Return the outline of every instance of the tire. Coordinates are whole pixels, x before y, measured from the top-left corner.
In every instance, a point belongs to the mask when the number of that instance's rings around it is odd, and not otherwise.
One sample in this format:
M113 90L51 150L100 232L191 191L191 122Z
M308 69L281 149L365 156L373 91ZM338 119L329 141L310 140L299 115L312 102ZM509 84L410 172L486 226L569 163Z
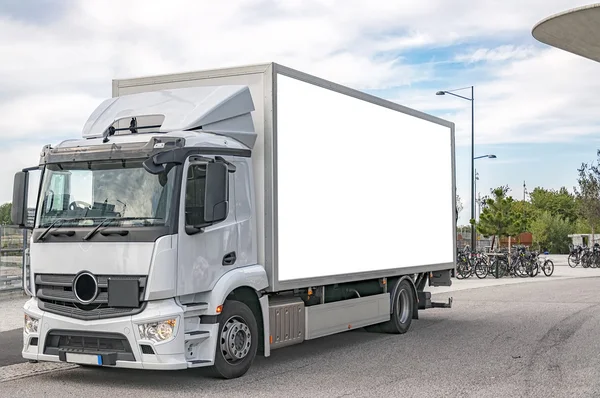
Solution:
M470 275L469 264L462 263L458 263L456 269L456 278L459 279L465 279L469 277Z
M487 277L488 271L488 265L485 261L481 260L476 263L475 268L475 273L478 279L484 279Z
M248 306L240 301L228 300L224 304L222 313L219 316L218 340L217 342L213 372L218 377L226 379L231 379L243 376L249 369L255 358L260 337L258 330L257 322L252 312Z
M413 311L415 303L415 299L412 286L407 280L403 280L399 284L395 292L392 300L393 310L389 321L378 325L381 332L393 334L403 334L408 331L412 322Z
M505 260L501 259L495 259L495 260L492 264L492 276L494 276L494 278L503 278L506 274L508 270L508 266Z
M530 277L535 277L537 276L539 272L539 268L537 264L530 264L528 267L528 273Z
M554 265L552 261L550 260L546 260L544 263L543 267L543 271L546 276L548 277L552 275L554 270Z
M572 268L573 268L577 267L578 263L577 255L575 253L571 253L568 258L568 265Z
M519 260L519 263L515 266L514 267L514 271L517 277L525 278L529 277L529 273L528 272L527 267L522 260Z
M586 253L582 255L581 260L581 264L583 268L588 268L590 265L590 255L587 253Z

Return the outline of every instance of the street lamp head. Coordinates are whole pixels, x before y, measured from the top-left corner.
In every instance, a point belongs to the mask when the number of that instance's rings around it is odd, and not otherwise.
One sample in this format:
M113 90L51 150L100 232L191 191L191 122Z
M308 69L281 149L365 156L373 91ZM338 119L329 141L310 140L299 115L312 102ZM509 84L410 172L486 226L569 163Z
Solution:
M487 158L490 158L495 159L496 157L496 155L491 154L487 156L489 157Z
M445 92L443 91L438 91L437 90L436 95L445 95Z

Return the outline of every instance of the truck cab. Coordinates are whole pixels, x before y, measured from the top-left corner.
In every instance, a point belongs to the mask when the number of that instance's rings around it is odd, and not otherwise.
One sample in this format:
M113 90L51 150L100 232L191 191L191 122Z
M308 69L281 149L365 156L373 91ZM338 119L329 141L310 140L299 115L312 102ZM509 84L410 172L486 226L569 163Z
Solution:
M221 311L224 297L237 287L230 280L225 287L216 286L223 275L238 267L244 267L245 286L254 293L255 310L260 308L256 292L267 286L265 270L258 265L254 221L254 196L250 158L254 132L248 118L253 106L247 87L230 86L172 90L114 98L101 104L87 122L82 138L43 148L38 166L21 171L15 176L13 221L26 227L28 207L36 208L29 254L27 289L33 297L25 305L26 321L23 356L31 360L68 361L148 369L179 369L202 365L214 365L216 338L224 336L244 345L243 333L227 331L218 336L215 319ZM39 192L33 207L27 203L28 192ZM240 360L240 349L234 350L225 357ZM242 352L256 351L258 341L253 341ZM33 173L41 174L39 185L32 185ZM156 115L159 103L164 114ZM249 328L238 321L237 328Z

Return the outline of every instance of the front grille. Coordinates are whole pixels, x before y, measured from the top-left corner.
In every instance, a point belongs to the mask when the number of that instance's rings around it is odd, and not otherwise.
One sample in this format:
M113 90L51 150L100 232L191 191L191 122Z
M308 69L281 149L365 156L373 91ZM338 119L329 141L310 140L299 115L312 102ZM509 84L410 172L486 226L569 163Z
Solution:
M147 277L143 276L100 275L96 276L99 290L97 297L90 304L81 304L73 291L73 282L76 276L71 274L37 274L35 277L35 287L40 309L56 314L84 320L89 320L110 318L137 314L143 310L145 306L143 299L146 285ZM108 282L109 278L113 278L135 280L139 281L139 295L140 305L136 307L113 307L109 306L108 292Z
M104 333L76 331L52 330L47 334L44 349L44 354L51 355L60 355L60 352L73 352L87 354L116 354L116 359L124 361L135 361L131 347L126 337L120 334L114 333Z

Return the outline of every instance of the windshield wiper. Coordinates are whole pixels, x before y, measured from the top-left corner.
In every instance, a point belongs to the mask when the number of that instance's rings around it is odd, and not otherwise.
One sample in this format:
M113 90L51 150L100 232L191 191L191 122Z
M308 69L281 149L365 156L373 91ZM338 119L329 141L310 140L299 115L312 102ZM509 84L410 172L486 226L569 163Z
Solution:
M64 218L59 218L61 219L57 219L50 224L40 235L38 238L40 240L44 240L45 237L54 226L56 225L59 221L61 225L65 220Z
M106 222L110 223L111 222L117 219L117 217L111 217L103 219L100 223L99 223L97 227L92 230L87 234L83 238L83 240L87 240L91 239Z
M88 240L92 238L97 233L100 228L106 224L110 224L110 222L115 221L122 221L141 220L160 219L162 218L142 217L110 217L104 219L100 222L98 226L97 226L84 237L83 240ZM119 234L123 235L122 230Z
M61 227L65 220L66 221L78 221L84 219L81 217L77 218L59 218L55 220L42 232L38 238L38 240L43 240L50 231L56 224L56 228Z

